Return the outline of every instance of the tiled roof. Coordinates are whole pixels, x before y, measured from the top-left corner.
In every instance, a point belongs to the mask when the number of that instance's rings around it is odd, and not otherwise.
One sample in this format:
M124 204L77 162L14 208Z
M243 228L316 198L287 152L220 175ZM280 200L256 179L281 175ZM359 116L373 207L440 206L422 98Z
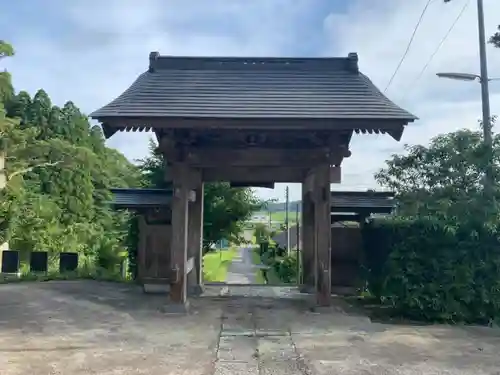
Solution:
M285 231L281 231L273 236L272 239L278 246L283 247L287 247L287 232ZM292 225L289 227L290 237L290 245L291 249L293 249L297 247L297 234L298 226L296 225Z
M167 189L127 189L117 188L115 189L110 189L113 195L113 201L110 203L117 208L140 208L157 207L169 205L172 197L172 191Z
M104 122L114 118L195 118L292 119L398 120L403 125L417 118L413 115L394 104L379 91L368 77L359 72L357 54L350 54L345 58L236 58L214 57L182 57L162 56L153 52L150 56L150 66L148 71L140 75L128 89L109 104L94 112L90 116Z
M394 193L390 192L361 192L331 191L331 211L338 213L354 212L356 213L362 211L373 213L387 213L391 212L395 204L394 197Z

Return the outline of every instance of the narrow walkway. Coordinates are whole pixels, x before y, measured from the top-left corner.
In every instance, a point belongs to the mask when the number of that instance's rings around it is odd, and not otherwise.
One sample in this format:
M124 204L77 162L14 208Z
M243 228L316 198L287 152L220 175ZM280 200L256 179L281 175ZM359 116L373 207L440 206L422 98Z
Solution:
M222 322L219 340L216 351L216 360L214 364L215 375L298 375L314 374L298 352L289 328L287 319L277 319L273 318L270 324L269 311L277 304L263 299L256 300L240 299L227 300L222 309Z
M238 247L237 253L234 257L230 266L229 267L226 280L226 284L256 284L256 270L252 263L252 255L251 257L252 247Z

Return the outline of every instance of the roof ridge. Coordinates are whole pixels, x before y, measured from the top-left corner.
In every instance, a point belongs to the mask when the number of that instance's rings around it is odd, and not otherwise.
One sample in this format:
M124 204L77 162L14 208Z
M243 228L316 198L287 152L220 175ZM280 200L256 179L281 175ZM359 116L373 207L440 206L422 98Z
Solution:
M358 58L357 53L349 53L347 57L219 57L215 56L211 57L179 56L166 55L162 56L159 52L151 52L149 56L149 72L154 72L157 70L172 69L179 70L292 70L349 71L355 73L359 73Z

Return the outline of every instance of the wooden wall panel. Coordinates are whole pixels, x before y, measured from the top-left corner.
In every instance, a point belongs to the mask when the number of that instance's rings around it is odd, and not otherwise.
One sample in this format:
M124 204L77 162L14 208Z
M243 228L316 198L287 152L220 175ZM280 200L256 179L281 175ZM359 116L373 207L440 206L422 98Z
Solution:
M333 286L354 287L358 285L360 278L360 268L363 254L361 231L359 227L332 227L331 230L332 272L331 281Z

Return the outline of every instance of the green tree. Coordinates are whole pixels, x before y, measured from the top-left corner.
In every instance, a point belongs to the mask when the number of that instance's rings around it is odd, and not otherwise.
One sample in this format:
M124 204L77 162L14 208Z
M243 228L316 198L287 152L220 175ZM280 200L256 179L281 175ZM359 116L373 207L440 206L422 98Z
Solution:
M237 242L241 241L241 235L244 222L249 219L252 213L262 207L263 202L256 197L253 190L249 188L231 188L230 183L220 182L215 183L206 183L204 187L204 247L205 251L209 251L211 246L222 239L226 239L233 242ZM165 163L162 153L158 151L155 143L151 139L150 144L150 155L139 161L142 174L146 181L144 185L155 188L164 188L168 186L164 179L164 169Z
M257 243L265 242L269 242L271 235L271 230L263 223L258 223L256 224L255 225L254 234L255 240L256 238Z
M11 97L13 93L13 88L11 82L11 77L8 72L4 71L5 72L0 72L0 103L3 103ZM6 42L0 39L0 60L6 57L10 57L14 55L14 50L12 46Z
M484 171L487 161L486 153L481 132L466 130L460 130L452 133L440 135L432 139L429 146L416 145L412 146L406 146L407 153L403 155L393 155L386 163L386 167L381 170L374 176L379 184L394 191L397 195L398 201L398 212L403 215L437 215L449 217L461 217L468 214L482 219L486 212L483 197L483 185ZM497 134L493 139L494 149L494 166L495 176L498 176L498 168L500 160L500 138ZM496 207L488 206L489 212L496 212Z
M60 251L76 251L87 261L99 266L112 267L123 254L123 242L127 234L128 224L128 214L113 211L109 205L111 198L109 188L139 186L142 178L139 170L117 151L106 147L101 129L97 127L90 127L87 117L71 102L67 102L61 108L53 105L48 94L40 89L32 98L25 92L14 93L8 74L0 83L0 93L11 93L3 96L0 102L0 128L1 150L6 159L7 185L1 192L0 203L0 240L8 239L12 248L20 251L23 259L32 251L46 250L54 259ZM0 44L0 57L11 54L12 48Z

